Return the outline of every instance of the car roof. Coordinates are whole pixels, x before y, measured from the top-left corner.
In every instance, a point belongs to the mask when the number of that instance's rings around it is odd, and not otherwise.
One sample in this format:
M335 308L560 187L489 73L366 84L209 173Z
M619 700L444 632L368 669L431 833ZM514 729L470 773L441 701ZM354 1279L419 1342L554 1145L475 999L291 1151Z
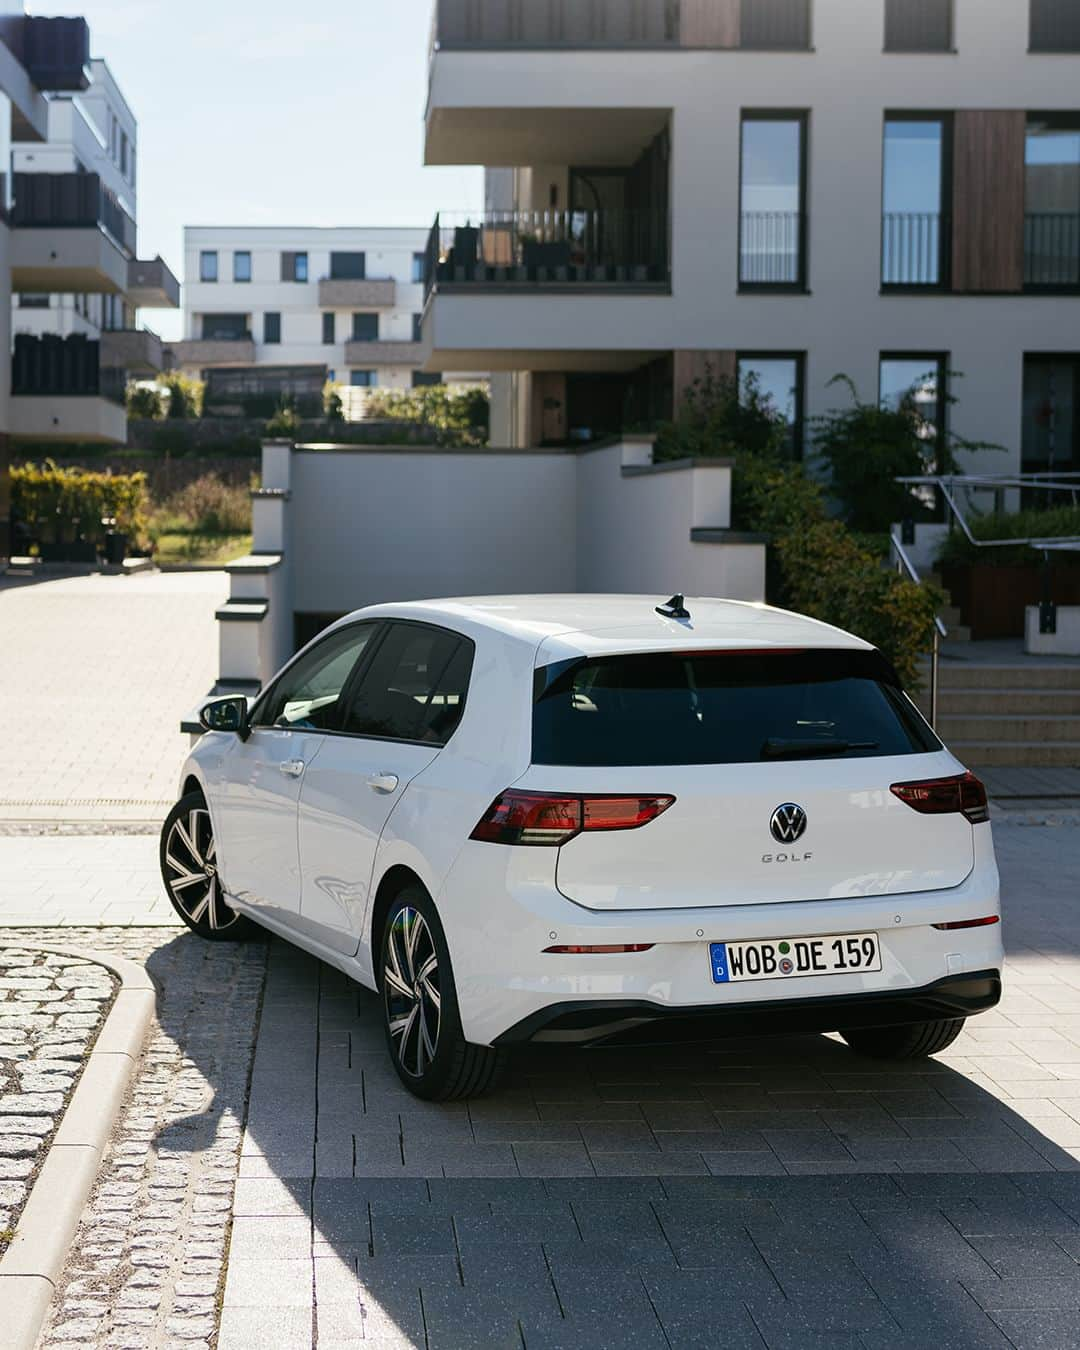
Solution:
M684 603L691 617L685 621L658 614L657 607L668 603L669 595L587 594L543 594L459 597L372 606L351 617L400 617L472 630L485 629L547 649L564 648L570 653L695 646L701 644L734 648L803 646L869 650L871 645L835 627L807 617L759 603L686 596Z

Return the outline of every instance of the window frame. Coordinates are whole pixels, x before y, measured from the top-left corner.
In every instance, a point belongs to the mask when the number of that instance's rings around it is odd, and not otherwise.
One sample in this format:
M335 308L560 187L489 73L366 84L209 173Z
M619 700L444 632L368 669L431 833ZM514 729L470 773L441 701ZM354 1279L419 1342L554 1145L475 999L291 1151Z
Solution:
M740 0L739 10L740 30L739 49L747 51L778 52L812 52L814 48L814 0L801 0L805 7L806 15L806 44L781 44L745 43L742 35L745 30L743 19L743 12L748 0Z
M879 211L879 286L881 294L935 294L952 293L954 149L954 117L951 111L934 109L893 111L886 109L883 114L881 142L881 177ZM941 180L939 186L940 211L938 281L931 283L898 283L884 281L885 246L886 136L889 123L938 122L941 126Z
M353 311L351 316L350 333L350 342L378 342L380 338L380 332L379 315L377 311ZM357 321L361 319L373 320L373 333L369 336L360 336L357 331L358 326Z
M792 461L798 463L803 462L805 451L805 396L807 351L792 350L738 349L735 354L735 372L736 390L740 390L740 364L745 361L794 360L796 371L795 400L795 419L792 446Z
M410 280L411 284L420 285L424 283L424 274L426 263L426 254L421 251L413 251L410 268Z
M362 368L358 368L349 370L349 388L372 388L377 387L375 380L376 373L374 369ZM358 375L365 375L369 378L363 382L355 381L353 377Z
M1025 116L1024 250L1024 270L1023 295L1043 296L1080 295L1080 259L1077 263L1077 282L1028 282L1027 220L1030 213L1027 186L1027 148L1032 124L1040 122L1062 130L1080 135L1080 112L1065 110L1042 111L1038 110L1027 110Z
M200 284L218 284L220 272L219 265L219 251L215 249L201 249L199 253L199 278ZM212 258L212 276L208 275L208 263Z
M1021 473L1048 473L1044 467L1029 467L1040 462L1025 457L1024 436L1026 428L1026 418L1027 374L1029 365L1043 365L1052 363L1073 364L1077 390L1080 395L1080 346L1074 349L1065 351L1050 351L1042 349L1026 350L1022 353L1022 377L1020 443ZM1074 453L1073 462L1080 465L1080 396L1075 401L1073 420ZM1023 496L1039 490L1028 488ZM1065 469L1053 471L1059 473L1071 472Z
M281 311L263 311L263 330L262 339L263 345L282 345L282 316ZM270 333L272 325L276 331L276 335L271 338ZM275 321L273 326L271 320Z
M238 284L250 284L252 280L252 255L250 250L233 250L233 283ZM247 259L247 276L239 276L238 260Z
M367 280L366 267L367 254L366 250L359 249L355 250L331 250L329 260L329 279L343 281L362 281ZM359 276L350 275L337 271L335 265L335 261L343 258L360 258Z
M884 54L911 54L922 55L945 54L956 54L956 0L944 0L947 10L947 33L945 46L898 46L889 44L890 9L892 5L903 2L901 0L884 0L884 25L882 50Z
M329 736L351 740L422 746L437 751L444 749L457 733L466 710L475 667L476 641L462 632L434 623L391 616L380 616L342 625L321 634L293 657L290 661L259 696L248 715L252 731L290 730L257 720L275 696L278 688L302 658L315 652L319 646L342 633L366 627L374 627L372 636L363 649L342 686L338 699L340 712L355 695L392 628L398 626L425 629L456 640L448 665L452 662L461 646L466 645L469 656L469 670L463 697L461 716L450 735L444 741L375 735L348 731L338 727L307 731L306 734Z
M1080 52L1080 36L1079 34L1075 46L1061 46L1035 45L1034 41L1035 19L1036 8L1042 0L1029 0L1028 9L1028 53L1041 55L1074 54Z
M310 278L309 253L303 250L282 250L280 261L280 280L287 284L307 284ZM302 269L300 263L303 258L303 264Z
M935 423L937 443L940 447L948 433L949 388L948 381L951 353L942 350L930 351L904 350L880 350L878 356L877 402L880 407L882 399L881 378L882 365L887 361L925 362L926 370L936 366L937 378L937 417Z
M809 227L807 204L808 188L810 110L805 108L741 108L739 124L738 203L738 232L736 265L738 293L809 294L808 263ZM799 151L799 179L798 276L794 282L765 282L743 281L742 274L744 219L743 199L744 191L745 126L747 122L795 122L800 126Z
M336 345L336 313L331 310L322 311L322 345Z

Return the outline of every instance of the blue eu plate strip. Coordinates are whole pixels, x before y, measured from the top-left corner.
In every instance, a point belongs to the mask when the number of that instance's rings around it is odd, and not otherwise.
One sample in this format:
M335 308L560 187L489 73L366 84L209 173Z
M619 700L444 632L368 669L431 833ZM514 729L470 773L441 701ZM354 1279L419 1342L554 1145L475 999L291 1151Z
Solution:
M714 942L710 944L710 958L713 982L718 983L724 983L730 981L726 947L725 943Z

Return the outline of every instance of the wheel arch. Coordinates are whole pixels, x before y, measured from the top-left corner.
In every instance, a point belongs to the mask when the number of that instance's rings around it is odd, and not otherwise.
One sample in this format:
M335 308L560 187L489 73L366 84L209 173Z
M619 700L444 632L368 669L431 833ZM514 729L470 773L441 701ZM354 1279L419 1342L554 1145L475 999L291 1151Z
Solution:
M390 867L382 877L377 888L371 911L371 919L367 936L373 971L377 972L379 958L376 946L386 916L395 898L410 885L419 886L431 899L431 892L417 873L409 866L399 863Z
M185 777L182 784L181 797L188 795L190 793L198 793L206 801L206 794L202 782L196 774L189 772Z

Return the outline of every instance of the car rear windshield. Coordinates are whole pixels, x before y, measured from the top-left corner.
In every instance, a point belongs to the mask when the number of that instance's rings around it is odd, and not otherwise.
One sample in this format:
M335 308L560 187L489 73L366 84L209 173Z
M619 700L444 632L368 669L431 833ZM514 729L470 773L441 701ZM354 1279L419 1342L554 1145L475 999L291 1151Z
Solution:
M541 668L536 673L533 725L533 763L572 766L609 766L744 763L777 760L908 755L940 750L940 742L907 700L889 663L875 651L797 650L645 653L577 659Z

